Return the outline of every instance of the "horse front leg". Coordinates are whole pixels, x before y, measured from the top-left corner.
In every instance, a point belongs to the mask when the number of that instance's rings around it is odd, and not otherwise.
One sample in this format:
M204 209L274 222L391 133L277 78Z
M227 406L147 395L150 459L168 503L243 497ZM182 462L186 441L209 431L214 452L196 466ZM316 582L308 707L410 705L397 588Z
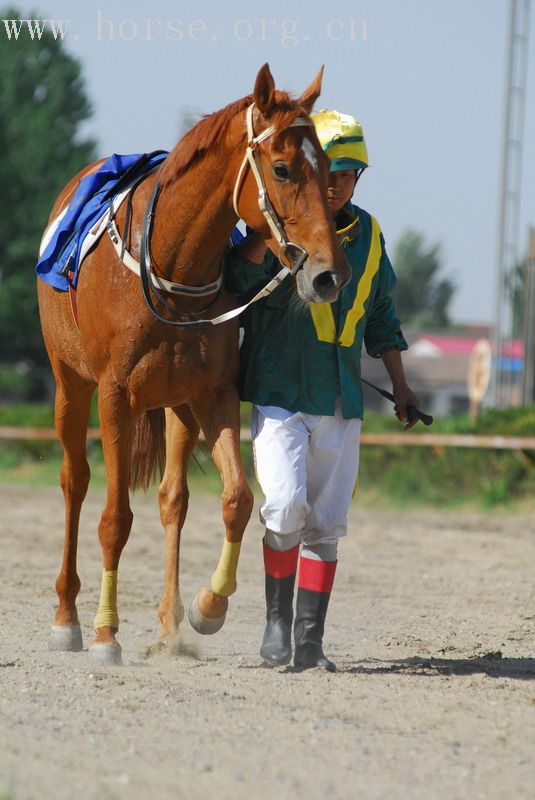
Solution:
M159 605L158 614L162 626L158 643L149 648L149 654L165 649L172 654L178 654L180 645L179 626L184 616L184 612L179 589L179 569L180 537L187 513L189 494L187 482L187 465L199 436L199 425L187 406L183 405L172 409L166 409L166 465L159 491L160 518L165 531L165 562L164 591Z
M52 355L51 360L56 380L55 413L56 430L63 447L63 459L60 475L60 480L65 502L65 529L62 564L55 584L59 602L49 640L49 650L82 651L83 644L76 606L76 600L80 587L80 581L77 571L77 550L80 513L89 483L90 471L86 456L86 438L91 399L95 386L85 381L63 364L59 363Z
M230 387L218 395L210 406L203 405L196 411L215 463L221 475L223 483L222 502L222 514L225 527L225 538L219 561L211 580L211 586L201 589L189 608L189 620L194 629L203 634L213 634L223 626L228 605L228 597L236 591L237 585L236 577L242 538L253 508L253 497L244 472L240 451L239 399L235 387Z
M91 659L100 664L121 664L121 648L116 639L119 623L117 604L117 584L119 560L130 533L133 517L129 501L129 478L131 435L134 421L131 410L120 387L102 381L99 385L99 409L104 457L107 476L107 501L101 516L98 533L102 554L102 574L99 606L93 623L96 636L89 650Z

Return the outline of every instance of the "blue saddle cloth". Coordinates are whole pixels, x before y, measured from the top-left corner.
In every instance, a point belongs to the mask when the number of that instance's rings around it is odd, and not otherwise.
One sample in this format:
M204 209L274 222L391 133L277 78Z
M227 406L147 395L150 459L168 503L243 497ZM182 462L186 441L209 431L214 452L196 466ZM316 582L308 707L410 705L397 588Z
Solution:
M231 232L230 237L230 243L231 247L237 247L245 238L243 234L236 225Z
M69 204L68 209L40 257L36 267L36 274L47 283L60 291L68 291L70 283L76 285L79 268L79 257L82 244L90 229L106 212L112 199L128 184L149 171L163 161L169 154L165 151L156 151L147 154L111 155L97 171L84 177L81 181ZM70 281L66 275L70 272L74 274Z

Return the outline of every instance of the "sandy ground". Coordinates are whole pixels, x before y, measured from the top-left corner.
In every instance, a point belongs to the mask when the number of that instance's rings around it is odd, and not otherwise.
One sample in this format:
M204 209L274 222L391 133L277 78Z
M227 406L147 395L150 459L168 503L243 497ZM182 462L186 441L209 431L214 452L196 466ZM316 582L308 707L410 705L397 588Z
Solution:
M49 653L46 643L55 605L54 582L59 565L63 504L58 490L0 487L2 557L0 561L2 634L0 644L0 799L61 798L179 800L212 797L222 800L293 798L449 800L535 798L535 647L534 524L532 514L496 515L418 511L413 513L353 508L349 537L344 541L326 635L326 652L339 664L337 674L264 668L257 654L263 625L260 525L255 520L248 529L239 572L239 584L224 629L213 637L201 637L184 624L184 639L190 654L143 659L144 649L159 636L155 611L161 590L163 545L154 495L134 498L135 523L120 571L120 637L125 667L94 669L86 653ZM186 604L213 572L222 537L218 499L193 497L183 539L182 590ZM81 525L79 610L87 647L97 600L100 566L96 527L103 500L101 492L91 492L86 503Z

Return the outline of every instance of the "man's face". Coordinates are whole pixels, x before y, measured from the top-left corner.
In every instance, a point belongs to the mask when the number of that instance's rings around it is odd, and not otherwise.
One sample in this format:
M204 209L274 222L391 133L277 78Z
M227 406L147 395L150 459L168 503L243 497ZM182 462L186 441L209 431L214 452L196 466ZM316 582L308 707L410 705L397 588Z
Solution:
M342 170L329 173L328 200L328 204L331 211L334 214L342 208L348 200L352 197L356 181L356 170Z

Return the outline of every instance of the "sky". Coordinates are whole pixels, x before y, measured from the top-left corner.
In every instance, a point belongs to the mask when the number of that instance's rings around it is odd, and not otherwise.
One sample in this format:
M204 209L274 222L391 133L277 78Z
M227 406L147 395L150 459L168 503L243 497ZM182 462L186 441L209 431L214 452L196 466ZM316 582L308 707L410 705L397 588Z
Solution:
M268 61L278 86L298 96L325 64L323 91L316 108L332 108L357 116L363 124L371 166L360 182L356 201L379 219L391 256L398 238L409 228L422 232L428 244L442 244L443 276L452 279L457 288L451 308L454 322L492 324L495 305L497 227L509 4L507 0L334 0L323 2L288 0L230 0L185 2L181 0L40 1L10 2L30 18L69 20L64 45L81 61L94 116L84 130L97 139L100 154L138 152L175 146L185 113L210 113L252 91L258 69ZM529 225L535 225L535 59L532 54L528 64L519 250L526 253ZM533 50L535 21L532 14L530 36Z

